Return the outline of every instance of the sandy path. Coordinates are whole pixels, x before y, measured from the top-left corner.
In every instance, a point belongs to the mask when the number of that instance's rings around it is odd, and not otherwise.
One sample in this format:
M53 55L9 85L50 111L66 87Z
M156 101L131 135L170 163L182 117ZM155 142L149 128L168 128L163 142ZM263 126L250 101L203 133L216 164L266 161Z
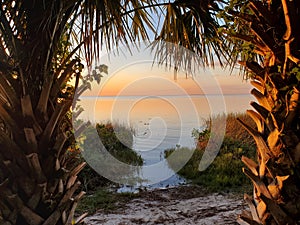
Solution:
M124 207L112 212L106 213L99 211L94 215L86 218L86 224L93 225L100 224L109 225L107 224L114 225L141 224L145 225L156 224L177 224L175 225L197 224L201 225L224 224L229 225L236 224L235 219L236 221L237 216L245 207L242 197L231 194L217 194L219 193L208 194L199 188L185 186L185 187L170 188L170 189L143 192L141 196L126 203Z

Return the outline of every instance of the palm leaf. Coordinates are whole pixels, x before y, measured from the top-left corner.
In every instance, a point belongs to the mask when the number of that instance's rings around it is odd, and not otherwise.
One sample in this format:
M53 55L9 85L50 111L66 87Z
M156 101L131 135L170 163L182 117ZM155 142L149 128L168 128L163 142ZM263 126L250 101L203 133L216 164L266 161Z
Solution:
M157 41L152 44L152 50L156 53L156 58L159 63L163 63L167 61L173 61L175 68L183 68L188 71L192 71L194 69L192 63L196 65L194 67L203 66L214 65L216 58L222 66L223 59L221 58L226 54L225 48L226 42L224 38L218 34L219 21L215 18L211 12L210 3L205 1L175 1L174 3L170 3L162 9L165 13L163 24L159 34L156 39ZM171 45L165 44L162 42L168 42L178 46L179 47L171 47ZM180 50L179 46L181 46L187 50L187 51ZM169 59L166 59L166 55L168 55Z

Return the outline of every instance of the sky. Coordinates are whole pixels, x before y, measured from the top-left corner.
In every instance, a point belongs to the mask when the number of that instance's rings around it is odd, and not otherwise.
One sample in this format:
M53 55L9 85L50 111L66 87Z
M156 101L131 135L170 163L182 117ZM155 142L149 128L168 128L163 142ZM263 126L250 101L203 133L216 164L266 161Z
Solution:
M216 89L219 85L224 94L245 94L249 93L250 87L249 83L242 80L241 76L226 74L228 75L208 74L204 73L195 76L201 76L203 77L190 77L186 78L184 74L179 74L176 81L172 72L158 73L154 74L148 73L140 73L138 69L136 71L129 71L127 70L121 71L106 81L102 87L100 93L101 96L131 95L151 95L155 94L160 95L180 95L181 92L186 91L189 95L212 94L217 94ZM210 78L209 79L204 77L203 76L215 76L215 80ZM205 86L206 91L202 91Z
M222 69L218 66L214 69L210 68L203 69L201 68L193 74L186 75L185 71L179 70L175 79L173 66L168 69L164 66L159 66L153 62L153 55L147 47L140 50L133 49L131 53L124 49L118 49L120 53L112 52L109 54L103 54L100 59L101 64L106 64L108 67L108 75L104 74L100 85L92 84L92 90L83 94L86 96L126 96L181 95L226 94L249 94L251 89L250 81L246 81L239 75L237 70L232 73Z

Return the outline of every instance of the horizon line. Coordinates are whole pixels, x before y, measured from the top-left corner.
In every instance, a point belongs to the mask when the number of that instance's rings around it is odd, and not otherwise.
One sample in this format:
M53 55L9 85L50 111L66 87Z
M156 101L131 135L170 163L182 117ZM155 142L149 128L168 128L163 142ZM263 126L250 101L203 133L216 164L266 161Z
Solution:
M220 94L214 93L216 94L197 94L179 95L142 95L95 95L85 96L83 95L78 98L118 98L116 97L125 98L134 98L143 97L147 98L147 97L151 98L160 97L195 97L212 96L225 96L242 95L250 95L251 97L251 93L230 93Z

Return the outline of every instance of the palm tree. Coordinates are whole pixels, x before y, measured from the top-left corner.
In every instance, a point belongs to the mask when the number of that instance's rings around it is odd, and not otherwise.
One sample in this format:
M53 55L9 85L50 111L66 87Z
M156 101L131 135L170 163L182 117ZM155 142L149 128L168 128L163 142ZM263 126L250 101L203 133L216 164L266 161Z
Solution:
M248 130L255 140L257 145L257 161L244 157L241 159L247 167L243 171L252 181L254 185L254 197L245 195L245 199L250 207L250 212L243 213L239 219L240 224L300 224L300 178L299 167L300 157L299 140L300 136L299 123L300 107L299 103L300 97L300 70L299 66L300 60L300 32L298 25L300 18L300 1L277 0L273 1L255 1L251 0L228 8L226 17L234 22L234 27L226 34L237 40L236 47L240 48L243 43L242 52L238 49L240 57L240 64L245 67L254 87L251 93L256 98L258 103L252 101L251 106L255 109L246 111L256 123L256 128L251 127L241 121L242 125Z
M74 97L74 90L78 88L83 67L79 53L82 51L88 66L92 66L92 61L98 57L102 45L109 49L121 43L126 44L132 41L148 39L150 31L156 33L150 14L160 15L161 11L166 13L166 19L157 40L162 40L176 42L180 39L184 40L180 44L190 49L199 55L207 65L212 56L210 46L220 51L216 30L217 24L212 16L207 13L211 4L207 1L176 1L172 3L160 1L140 0L130 0L126 1L110 0L95 1L81 0L77 1L69 0L35 1L31 0L0 0L0 116L1 120L0 139L0 218L1 224L39 225L68 224L78 224L85 215L74 219L76 205L85 192L76 191L80 185L77 175L86 163L78 163L76 147L72 130L70 111ZM170 36L167 23L172 23L174 33ZM75 85L68 85L69 79L75 79ZM210 45L205 44L208 38L213 39ZM97 67L100 73L106 70L102 67Z

